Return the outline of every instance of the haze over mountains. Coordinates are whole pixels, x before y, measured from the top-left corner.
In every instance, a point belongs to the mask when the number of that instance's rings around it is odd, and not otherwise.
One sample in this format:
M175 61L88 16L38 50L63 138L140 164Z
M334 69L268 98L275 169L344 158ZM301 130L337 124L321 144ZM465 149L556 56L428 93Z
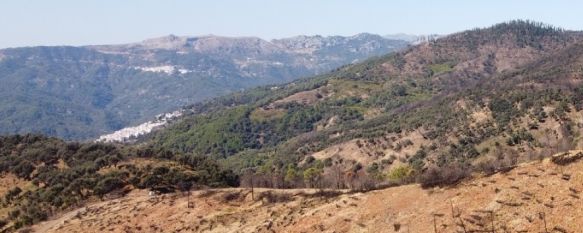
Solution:
M0 50L0 76L2 97L0 101L0 133L5 134L35 132L70 139L89 139L105 133L153 119L155 115L176 110L185 105L258 85L281 83L326 72L340 66L364 60L369 57L382 55L406 47L409 42L389 39L376 35L364 33L349 37L333 36L329 37L315 36L303 36L267 41L257 38L233 38L216 36L180 37L172 35L131 44L72 47L68 46L13 48Z

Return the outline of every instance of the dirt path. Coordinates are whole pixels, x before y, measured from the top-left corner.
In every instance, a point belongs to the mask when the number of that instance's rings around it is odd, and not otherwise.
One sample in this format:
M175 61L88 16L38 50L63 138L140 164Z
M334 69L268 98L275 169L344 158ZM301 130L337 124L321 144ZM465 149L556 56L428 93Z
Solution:
M36 232L47 232L57 230L58 227L65 224L67 220L72 219L72 218L87 209L85 208L87 207L84 207L68 212L59 217L52 220L46 221L34 228L35 233Z

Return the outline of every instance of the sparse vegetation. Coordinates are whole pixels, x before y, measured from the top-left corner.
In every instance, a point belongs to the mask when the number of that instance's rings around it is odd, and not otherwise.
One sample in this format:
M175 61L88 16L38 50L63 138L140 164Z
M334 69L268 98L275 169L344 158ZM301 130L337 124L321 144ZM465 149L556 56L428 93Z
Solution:
M31 182L34 186L25 190L18 187L8 190L3 199L4 206L14 210L9 213L9 220L14 228L19 228L45 220L54 212L60 210L83 204L85 200L93 196L103 197L113 192L122 192L127 187L148 188L155 190L162 190L171 191L179 189L184 182L192 182L199 186L205 185L214 187L238 185L238 177L230 171L222 170L215 161L207 157L177 154L163 151L154 152L150 149L146 149L97 143L85 143L67 142L57 139L34 135L0 137L0 173L11 173L16 175L20 178ZM160 163L154 166L148 165L141 167L134 164L121 163L132 159L153 159ZM68 166L64 169L58 167L60 163Z
M32 135L5 137L0 141L0 171L12 174L33 184L33 189L9 190L3 197L4 204L12 209L6 220L19 228L46 219L51 213L77 205L92 197L103 197L135 188L148 189L164 192L184 191L190 188L240 186L251 192L252 199L270 204L291 202L295 197L273 192L259 192L255 188L311 188L319 190L322 196L340 195L326 189L346 189L361 191L416 181L424 188L455 185L477 172L491 175L497 172L511 172L518 162L545 157L557 152L569 150L575 145L583 126L573 119L573 111L581 111L583 90L579 81L572 79L581 75L580 65L583 46L572 43L575 35L555 28L530 22L517 21L457 34L431 42L420 51L419 47L338 69L329 74L288 84L274 90L264 87L249 90L186 107L192 112L167 128L142 139L140 144L126 146L109 144L64 142L60 140ZM244 199L246 191L216 196L220 202L231 203ZM318 96L309 101L285 99L293 94L316 91ZM574 162L572 158L558 156L552 159L556 164L564 165ZM479 221L455 217L462 228ZM520 207L521 203L499 200L503 206ZM139 165L129 162L136 159L155 161L146 165ZM511 61L503 55L508 52L521 54ZM465 61L478 65L466 67L460 64ZM561 179L568 182L572 177L562 174ZM359 207L356 203L343 203L351 208ZM199 196L214 196L213 190ZM504 49L504 54L497 54L497 49ZM494 193L505 191L498 187ZM422 58L424 62L412 64ZM512 63L512 69L504 70Z
M449 72L453 70L453 66L451 64L447 63L443 63L439 64L433 64L429 66L429 68L431 71L431 75L436 75L441 74L447 72Z

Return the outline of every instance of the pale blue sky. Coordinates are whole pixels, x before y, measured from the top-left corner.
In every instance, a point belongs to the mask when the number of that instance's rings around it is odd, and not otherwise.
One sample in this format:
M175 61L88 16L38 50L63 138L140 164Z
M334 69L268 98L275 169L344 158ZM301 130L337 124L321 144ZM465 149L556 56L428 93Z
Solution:
M417 34L445 34L473 28L487 26L512 19L529 19L543 22L569 29L583 30L583 1L553 0L454 0L432 1L411 0L394 1L352 0L211 0L204 1L190 0L0 0L0 48L37 45L76 45L136 42L148 38L171 34L192 36L211 34L229 36L258 36L266 39L286 37L300 34L315 35L351 35L362 32L382 34L402 33Z

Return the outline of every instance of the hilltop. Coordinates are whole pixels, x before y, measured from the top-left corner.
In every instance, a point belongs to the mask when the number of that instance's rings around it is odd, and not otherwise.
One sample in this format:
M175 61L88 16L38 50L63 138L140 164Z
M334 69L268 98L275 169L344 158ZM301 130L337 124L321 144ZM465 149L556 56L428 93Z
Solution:
M454 166L465 169L491 169L551 154L561 150L580 148L580 137L583 118L581 114L582 78L582 56L581 33L566 31L538 23L522 21L513 21L486 28L466 31L447 36L395 53L361 63L340 68L329 74L284 85L258 88L191 106L188 114L165 129L157 132L144 139L154 148L162 148L181 153L187 152L222 159L225 165L236 170L250 167L274 177L285 177L288 172L302 172L312 168L329 175L339 170L343 172L351 170L363 177L373 177L403 166L418 175L430 170Z

